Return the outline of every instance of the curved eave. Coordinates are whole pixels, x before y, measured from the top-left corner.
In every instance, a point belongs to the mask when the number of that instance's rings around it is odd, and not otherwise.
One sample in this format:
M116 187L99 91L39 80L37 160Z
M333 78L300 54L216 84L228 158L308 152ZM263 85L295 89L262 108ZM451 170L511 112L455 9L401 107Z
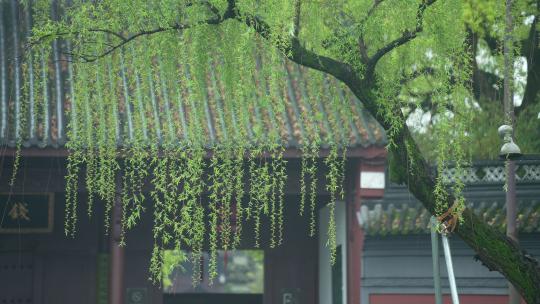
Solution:
M387 154L386 148L383 146L371 146L369 147L355 147L347 148L346 156L349 158L374 159L382 159L386 158ZM32 147L26 148L22 147L19 154L23 157L57 157L64 158L69 156L70 152L67 148L60 148L44 147L46 148ZM303 152L298 148L286 148L283 153L283 157L288 159L301 158ZM5 147L0 149L0 157L14 157L18 150L14 147ZM319 155L321 157L327 157L329 153L329 148L321 148ZM207 156L208 158L212 157L213 153L211 149L207 149Z

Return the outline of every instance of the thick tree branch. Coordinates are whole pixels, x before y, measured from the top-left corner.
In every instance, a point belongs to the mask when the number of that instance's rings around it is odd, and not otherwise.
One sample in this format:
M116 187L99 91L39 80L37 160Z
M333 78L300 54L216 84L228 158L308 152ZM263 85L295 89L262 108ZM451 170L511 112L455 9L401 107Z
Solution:
M490 269L501 273L512 282L524 297L528 303L540 303L540 292L537 288L540 284L540 267L537 261L529 255L504 235L483 221L470 209L466 208L463 213L463 222L458 225L456 232L477 254L478 258ZM409 190L432 214L436 215L435 179L431 174L431 169L407 128L405 119L401 110L397 107L393 112L394 117L399 119L401 128L398 133L394 135L394 144L390 148L393 175L408 186ZM363 103L372 116L387 130L392 126L387 119L388 115L377 101L377 85L368 78L373 76L374 67L378 59L374 61L373 66L364 79L360 80L349 66L338 63L339 68L328 68L335 60L320 56L302 48L297 40L293 41L290 58L297 63L328 73L344 82ZM422 17L426 7L436 1L424 1L419 8L417 16L417 26L413 34L404 34L404 38L400 39L390 47L381 49L379 58L393 49L410 41L422 30ZM262 26L257 31L264 37L269 39L270 29L266 26ZM262 23L258 20L245 21L248 26L259 27ZM451 206L456 199L450 194L446 201L446 207Z
M368 62L369 60L368 51L363 35L361 35L358 40L358 44L359 50L360 55L363 62Z
M391 146L390 150L393 160L393 171L408 187L411 192L432 214L436 214L435 205L436 199L434 194L435 180L431 173L431 169L411 135L407 127L401 110L397 106L392 115L386 112L377 101L376 93L378 89L375 83L365 79L361 80L348 65L323 56L318 55L302 47L298 40L293 40L291 48L283 51L290 51L289 58L297 63L329 74L343 81L362 102L373 117L387 130L392 127L386 116L393 115L399 119L401 128L394 138L395 144ZM540 269L537 262L506 237L476 216L468 207L463 213L464 220L462 224L458 225L456 232L478 255L479 259L493 270L499 271L514 284L529 303L540 303L540 293L535 286L540 286ZM262 37L270 38L270 28L261 20L252 16L245 16L241 19L249 26L253 27ZM452 205L455 199L450 194L446 202L447 207ZM424 2L426 6L434 1ZM425 8L419 11L421 17ZM406 44L412 38L401 43Z
M289 45L278 46L283 53L291 60L297 63L332 75L338 79L346 83L351 83L360 81L357 74L351 66L347 64L329 57L319 55L312 51L305 48L296 37L291 37ZM224 15L244 23L248 26L253 28L260 36L266 39L270 39L271 31L270 27L265 21L258 17L247 14L241 14L236 7L235 0L229 0L229 7Z
M396 48L407 43L417 37L418 34L423 31L423 17L426 9L431 5L437 1L435 0L424 0L419 6L416 15L416 27L412 30L407 30L403 32L401 36L395 39L388 44L381 48L369 59L366 70L366 77L370 77L374 72L375 67L380 59L385 55Z
M520 107L515 108L515 114L516 116L523 112L526 108L539 102L540 102L538 95L540 91L540 33L538 29L538 20L540 17L538 11L529 31L529 34L526 43L522 43L521 54L527 58L527 82L522 103ZM536 4L540 6L539 0ZM540 10L539 6L536 10Z
M518 289L528 303L540 303L540 292L537 287L540 286L540 268L539 263L503 234L487 224L470 209L466 208L462 214L462 219L455 232L462 239L477 253L478 258L491 270L500 272ZM394 138L394 145L390 146L391 164L391 174L400 182L407 184L410 191L432 214L436 214L435 205L436 200L433 190L435 186L434 177L430 175L430 169L419 148L415 143L408 129L404 126ZM446 208L452 205L455 199L451 194L446 198ZM397 111L396 116L401 114Z

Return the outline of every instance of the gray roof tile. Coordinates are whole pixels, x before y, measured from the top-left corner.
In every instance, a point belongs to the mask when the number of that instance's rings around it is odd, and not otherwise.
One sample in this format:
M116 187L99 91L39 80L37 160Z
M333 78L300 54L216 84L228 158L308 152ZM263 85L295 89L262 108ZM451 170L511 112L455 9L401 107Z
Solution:
M308 91L306 69L291 62L283 63L287 76L280 95L285 106L284 114L275 112L258 101L266 96L269 89L264 78L255 75L260 91L253 94L254 101L247 110L250 114L249 121L238 121L234 113L225 113L221 80L213 72L208 75L207 92L201 118L196 114L192 105L185 101L190 92L183 92L177 83L168 79L161 79L159 61L156 59L155 74L151 79L153 91L140 92L140 73L134 68L120 70L121 80L118 84L119 99L118 106L114 109L116 129L114 133L118 144L134 136L136 125L142 125L144 138L150 140L181 142L189 137L186 126L203 122L207 147L221 141L236 131L225 129L224 119L231 115L235 125L248 126L248 133L252 138L254 126L259 126L262 136L268 136L270 132L277 132L288 148L298 148L303 136L318 136L322 139L321 146L328 146L328 140L344 138L349 147L385 146L386 140L383 129L362 107L359 101L335 79L326 77L322 96ZM48 68L40 76L21 81L21 64L18 59L28 35L28 25L14 31L19 24L25 24L27 16L20 5L10 7L12 2L5 1L0 4L4 12L0 21L0 145L14 146L18 140L23 140L23 147L62 147L66 144L69 127L71 136L85 136L85 129L93 124L94 115L82 106L78 109L73 102L75 98L85 98L75 96L71 85L73 72L71 63L58 59L67 59L58 49L70 47L65 43L54 43L53 58L48 59L38 52L26 55L42 57L40 67L29 64L28 69ZM348 115L334 109L328 104L337 92L342 100L352 100ZM26 101L22 98L21 91L23 86L48 90L42 100L35 100L32 94ZM82 125L70 124L70 118L75 115L82 115ZM38 112L33 106L21 107L23 102L44 104ZM143 95L149 95L148 105L144 104ZM22 124L22 117L27 117L27 123ZM176 100L171 100L172 96L176 96Z

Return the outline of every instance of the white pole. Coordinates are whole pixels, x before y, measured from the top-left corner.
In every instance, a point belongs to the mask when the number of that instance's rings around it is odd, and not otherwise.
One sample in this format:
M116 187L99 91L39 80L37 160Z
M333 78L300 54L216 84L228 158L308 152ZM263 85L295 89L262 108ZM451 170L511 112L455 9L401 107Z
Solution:
M437 221L435 217L432 217L430 225L431 227L431 242L432 250L433 272L434 285L435 297L435 304L443 304L442 300L441 281L439 267L440 263L439 252L438 231L437 233L436 228Z
M447 236L443 233L442 236L442 240L445 257L446 264L450 287L452 300L453 304L459 304L459 300L458 296L457 289L453 267L452 260L449 243Z

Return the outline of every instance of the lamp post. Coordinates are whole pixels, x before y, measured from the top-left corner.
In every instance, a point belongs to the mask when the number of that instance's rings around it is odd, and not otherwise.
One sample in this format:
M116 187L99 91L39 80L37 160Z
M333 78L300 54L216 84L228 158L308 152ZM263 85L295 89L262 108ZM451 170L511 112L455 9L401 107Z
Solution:
M514 242L518 243L518 236L516 226L516 201L515 164L514 160L522 155L520 150L513 140L514 109L513 102L513 96L511 86L511 79L513 76L512 43L512 35L513 23L511 10L513 0L506 0L505 11L505 25L504 48L504 101L505 125L500 126L498 130L504 142L499 154L501 158L505 159L507 163L506 167L507 171L506 178L506 223L507 221L506 235ZM509 282L509 304L519 304L520 298L519 294L513 285Z

